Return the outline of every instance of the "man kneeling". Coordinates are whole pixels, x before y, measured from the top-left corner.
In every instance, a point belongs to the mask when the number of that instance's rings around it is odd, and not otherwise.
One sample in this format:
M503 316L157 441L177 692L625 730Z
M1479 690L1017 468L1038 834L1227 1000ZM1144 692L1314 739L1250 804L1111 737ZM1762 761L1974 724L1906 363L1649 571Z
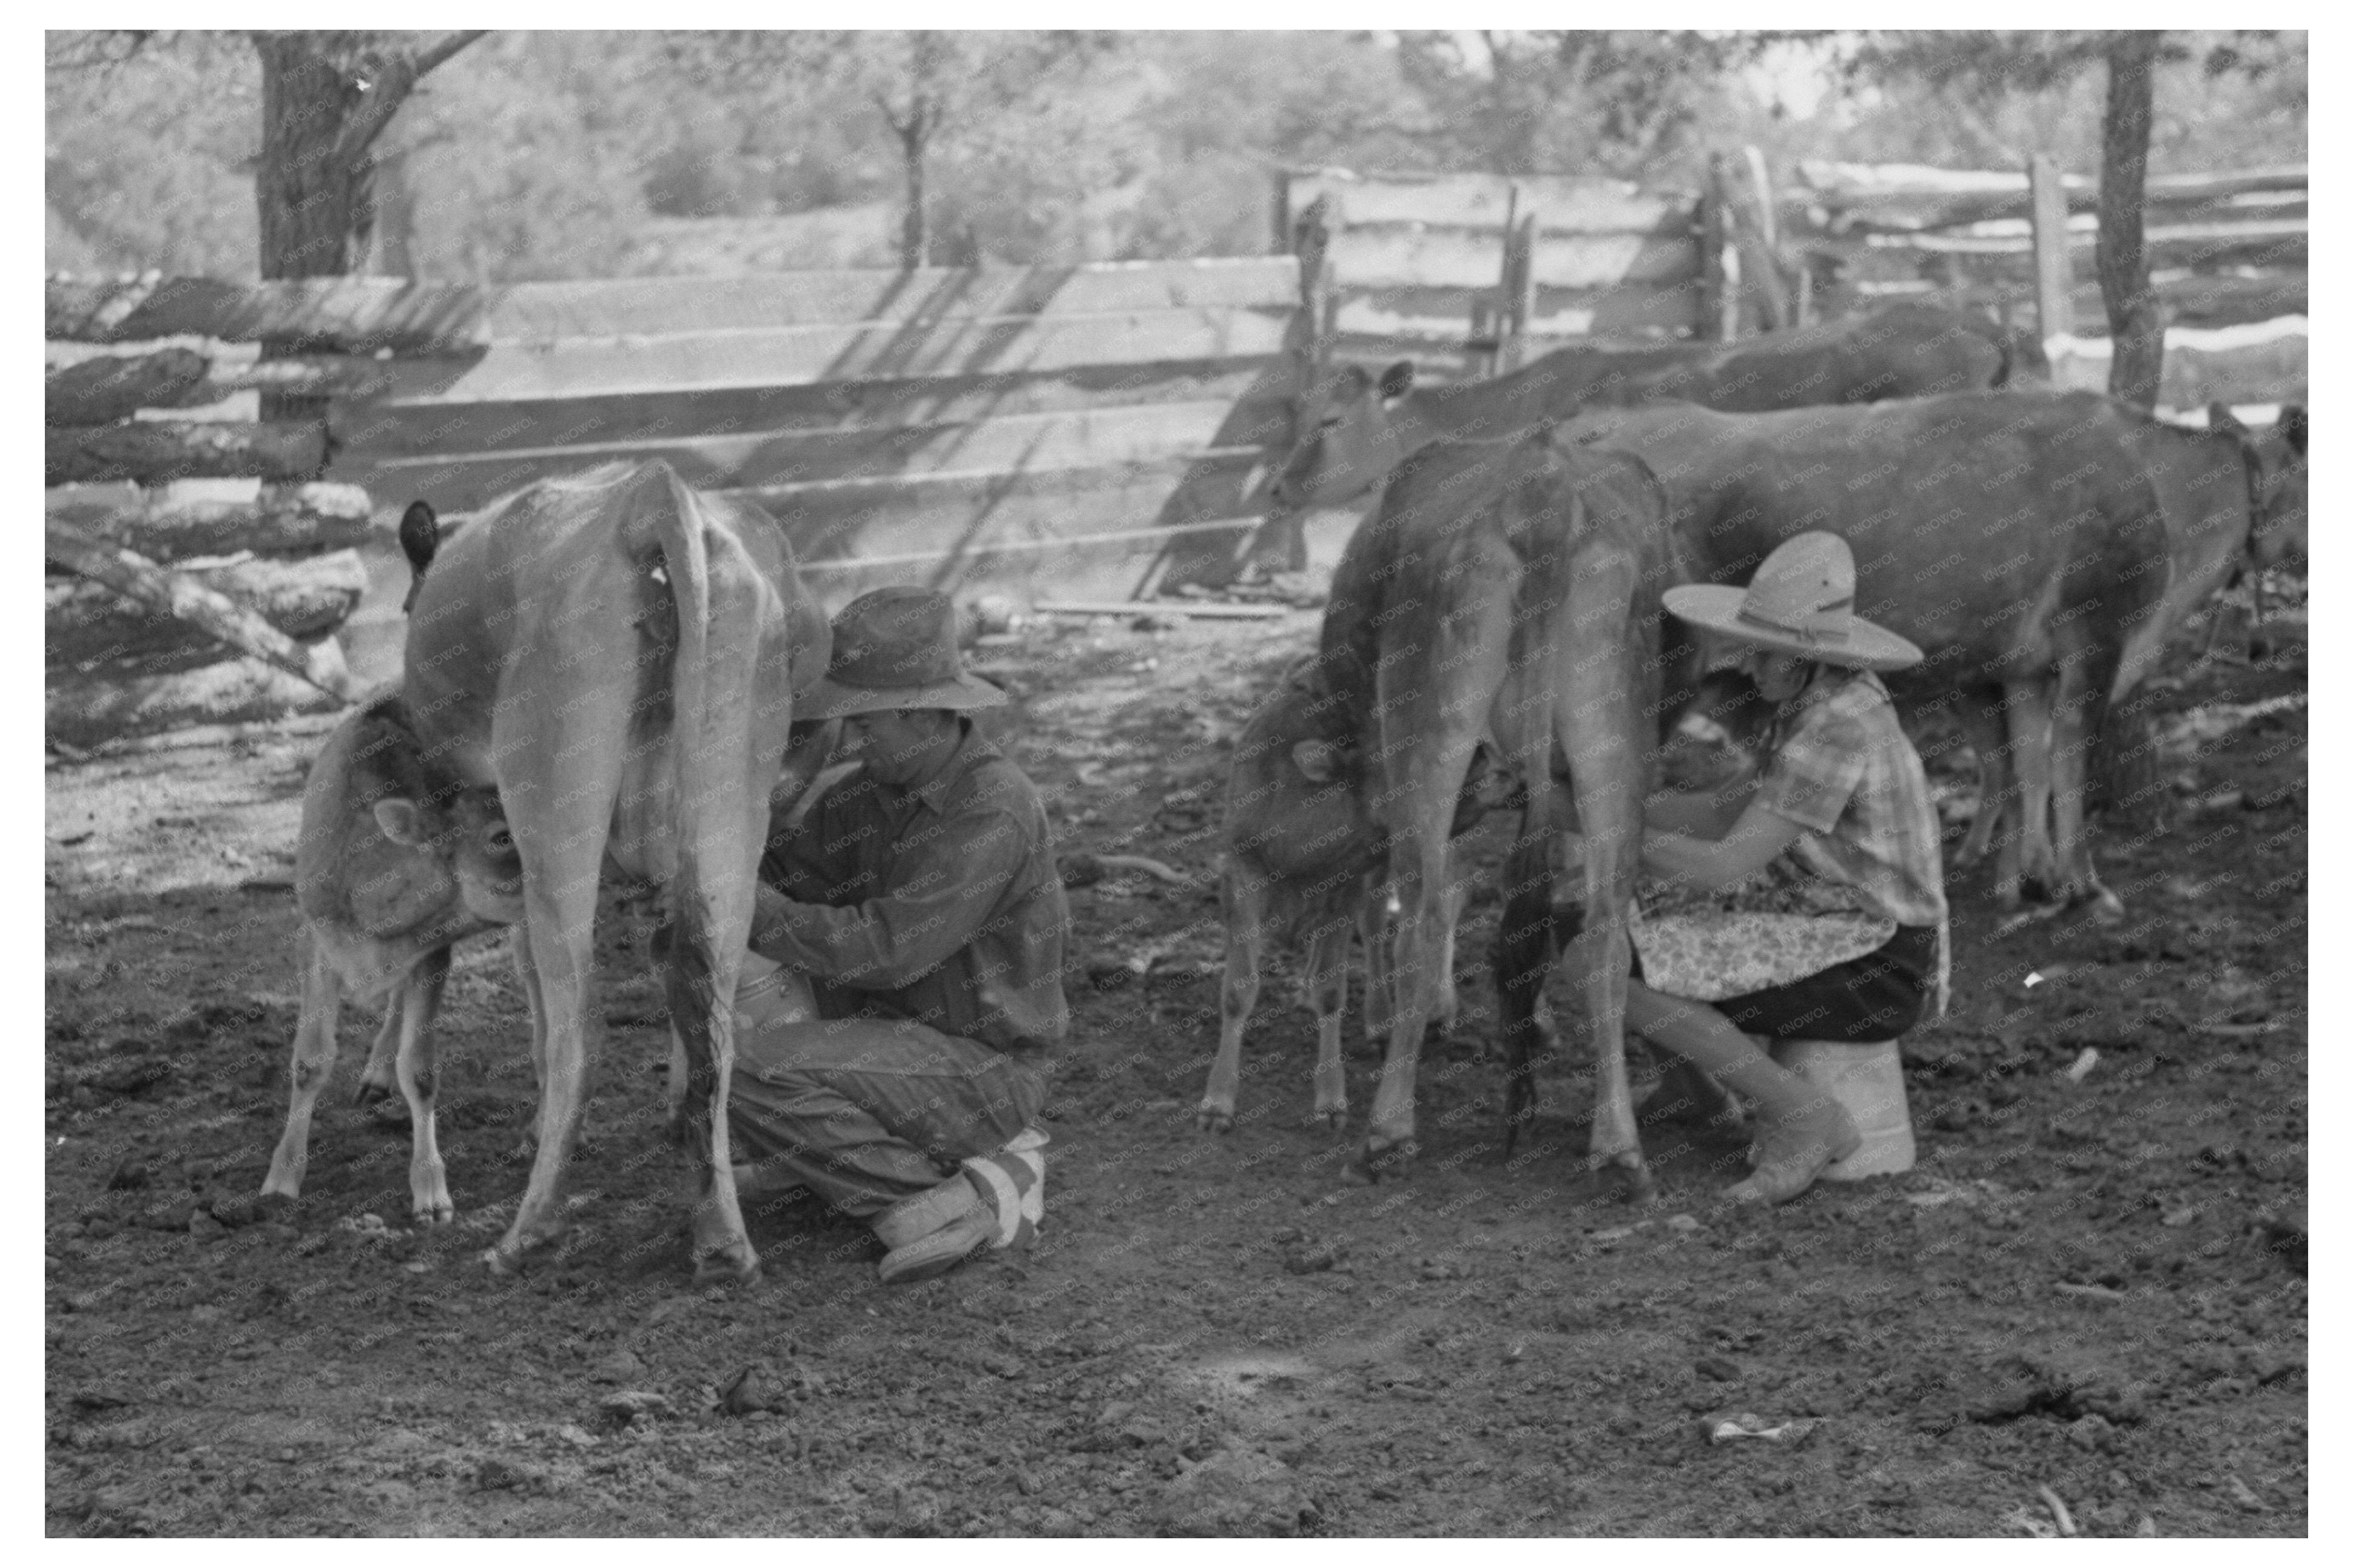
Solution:
M737 1159L754 1163L754 1191L801 1184L873 1230L888 1249L879 1270L884 1284L931 1279L987 1247L1025 1246L1042 1219L1045 1132L1036 1125L1047 1086L1038 1058L1068 1030L1060 978L1069 913L1035 784L976 731L965 712L1006 703L1003 690L962 670L950 601L924 589L884 588L853 600L833 622L834 655L825 679L796 707L796 718L844 721L841 758L863 764L820 799L795 832L774 836L762 863L752 951L809 976L820 1022L762 1023L755 1008L741 1016L729 1118Z

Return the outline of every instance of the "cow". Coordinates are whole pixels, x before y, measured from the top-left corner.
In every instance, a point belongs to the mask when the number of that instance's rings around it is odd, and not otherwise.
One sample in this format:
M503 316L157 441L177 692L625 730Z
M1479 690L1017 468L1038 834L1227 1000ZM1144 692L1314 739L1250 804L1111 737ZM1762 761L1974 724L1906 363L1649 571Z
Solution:
M435 1131L436 1071L431 1033L455 942L519 921L522 914L522 864L494 793L462 786L427 757L406 703L395 692L353 711L331 733L306 779L294 879L302 925L303 993L292 1054L289 1117L261 1190L264 1195L298 1200L306 1167L311 1115L335 1062L340 1004L346 994L364 1002L384 998L385 1016L358 1088L363 1105L397 1088L408 1106L412 1131L410 1181L413 1216L420 1224L448 1223L454 1215Z
M1636 1136L1624 1059L1623 1022L1630 955L1627 924L1645 787L1664 721L1697 696L1697 647L1656 611L1659 592L1691 576L1669 522L1667 492L1638 457L1584 448L1546 430L1507 442L1440 440L1417 449L1389 479L1377 508L1347 543L1321 630L1318 651L1366 759L1367 800L1387 844L1387 873L1398 910L1394 970L1397 994L1377 1098L1356 1173L1371 1180L1405 1167L1415 1152L1415 1083L1422 1029L1438 998L1437 945L1446 918L1445 847L1451 818L1482 738L1490 735L1527 796L1513 860L1546 855L1571 826L1587 835L1577 969L1599 1069L1591 1150L1596 1164L1616 1164L1638 1196L1654 1191ZM1534 1031L1534 991L1521 990ZM1508 1079L1525 1097L1526 1075Z
M664 462L651 459L539 480L490 504L446 541L417 595L405 650L405 686L430 753L465 783L498 790L522 858L524 921L519 929L541 1088L535 1160L515 1217L484 1260L507 1274L563 1227L562 1184L586 1097L593 1024L587 1016L592 928L601 867L661 888L671 929L665 978L671 1018L686 1054L686 1139L698 1184L690 1245L698 1279L755 1280L759 1258L744 1231L728 1153L726 1108L733 1058L733 1002L751 923L754 872L768 825L771 792L785 774L793 700L824 672L831 638L823 611L800 584L790 545L773 518L744 499L694 491Z
M1394 997L1388 963L1390 894L1383 877L1384 843L1368 806L1363 756L1354 739L1356 727L1335 711L1335 697L1313 656L1297 661L1248 721L1237 741L1226 804L1220 900L1226 943L1219 1047L1196 1121L1201 1131L1229 1132L1234 1125L1243 1032L1258 998L1261 954L1269 939L1304 945L1302 998L1316 1020L1314 1117L1335 1131L1345 1124L1348 1108L1341 1049L1350 934L1360 935L1366 959L1365 1027L1372 1039L1386 1037ZM1467 833L1498 799L1490 787L1499 779L1482 746L1460 793L1450 834ZM1436 1016L1441 1027L1451 1027L1460 1005L1452 982L1453 939L1469 884L1452 884L1439 944L1441 987Z
M2166 421L2124 404L2116 405L2158 493L2164 516L2168 577L2158 612L2126 639L2108 700L2120 704L2158 665L2171 637L2216 591L2242 574L2253 574L2304 560L2307 544L2307 416L2301 405L2286 405L2274 424L2258 433L2239 421L2225 404L2214 403L2203 429ZM1960 865L1976 861L1994 844L1998 821L2006 845L2023 837L2025 820L2039 820L2048 795L2049 738L2032 709L2014 742L1995 706L1972 694L1957 714L1979 760L1981 806L1955 858ZM2020 783L2014 787L2006 778L2012 755Z
M1888 678L1889 689L1907 713L1956 692L2006 711L2012 749L2039 725L2050 731L2052 820L2004 842L1996 896L2014 908L2022 874L2036 876L2064 903L2094 901L2108 918L2120 907L2098 880L2082 824L2086 772L2124 651L2157 612L2168 579L2163 510L2135 447L2136 422L2107 397L2081 392L2023 395L2015 392L1956 394L1848 407L1731 416L1685 404L1588 413L1561 426L1567 439L1642 456L1670 492L1677 533L1701 581L1738 583L1783 539L1816 528L1846 537L1858 563L1856 609L1924 648L1925 663Z
M1297 438L1271 484L1272 524L1313 506L1339 506L1370 490L1414 448L1433 438L1501 439L1591 407L1685 401L1728 412L1762 412L1820 405L1852 404L2015 385L2048 376L2048 364L2031 337L2000 331L1972 313L1915 304L1898 304L1798 330L1725 343L1682 343L1629 350L1565 346L1506 375L1455 385L1417 388L1411 361L1396 361L1377 375L1356 364L1336 366L1313 387L1298 411Z

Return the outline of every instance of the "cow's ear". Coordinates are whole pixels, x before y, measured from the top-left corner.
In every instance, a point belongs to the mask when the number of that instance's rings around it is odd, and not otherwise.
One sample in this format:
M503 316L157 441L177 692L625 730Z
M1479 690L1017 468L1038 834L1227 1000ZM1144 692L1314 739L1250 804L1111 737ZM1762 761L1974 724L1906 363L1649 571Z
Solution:
M423 814L413 801L399 796L376 801L372 810L379 828L386 837L396 843L414 847L429 847L432 837L427 832Z
M2236 416L2227 404L2220 401L2210 402L2208 412L2209 429L2242 437L2247 434L2247 427Z
M419 500L411 502L403 514L398 530L398 541L415 573L423 574L437 552L439 537L438 516L428 502Z
M1412 361L1401 359L1391 363L1382 372L1378 384L1379 395L1386 401L1393 401L1403 396L1410 390L1414 377L1414 366Z
M1315 784L1333 783L1338 773L1343 754L1340 748L1326 741L1311 739L1295 742L1291 752L1294 764L1304 776Z
M2282 407L2278 422L2279 432L2299 459L2306 457L2307 427L2307 414L2304 405L2289 404Z

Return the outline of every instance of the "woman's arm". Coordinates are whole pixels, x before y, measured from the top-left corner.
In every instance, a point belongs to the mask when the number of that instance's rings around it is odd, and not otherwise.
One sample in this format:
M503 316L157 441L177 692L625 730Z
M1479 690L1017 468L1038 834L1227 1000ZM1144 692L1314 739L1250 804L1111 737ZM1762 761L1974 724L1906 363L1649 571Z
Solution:
M1712 791L1683 791L1662 789L1652 793L1644 802L1643 811L1646 828L1707 839L1719 839L1731 830L1757 789L1759 775L1751 771L1734 782Z
M1644 875L1672 884L1704 891L1715 891L1736 885L1773 860L1807 831L1801 825L1751 800L1724 837L1708 840L1674 832L1645 831L1641 866Z

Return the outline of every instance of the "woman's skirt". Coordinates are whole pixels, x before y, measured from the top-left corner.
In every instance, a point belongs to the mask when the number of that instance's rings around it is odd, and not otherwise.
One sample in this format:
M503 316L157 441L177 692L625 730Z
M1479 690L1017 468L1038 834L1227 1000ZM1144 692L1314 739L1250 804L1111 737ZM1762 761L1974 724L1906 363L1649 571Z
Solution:
M1799 1038L1860 1044L1894 1039L1919 1023L1937 988L1937 928L1905 926L1870 917L1726 912L1638 920L1632 928L1635 977L1660 993L1707 1002L1745 1033L1778 1039Z

